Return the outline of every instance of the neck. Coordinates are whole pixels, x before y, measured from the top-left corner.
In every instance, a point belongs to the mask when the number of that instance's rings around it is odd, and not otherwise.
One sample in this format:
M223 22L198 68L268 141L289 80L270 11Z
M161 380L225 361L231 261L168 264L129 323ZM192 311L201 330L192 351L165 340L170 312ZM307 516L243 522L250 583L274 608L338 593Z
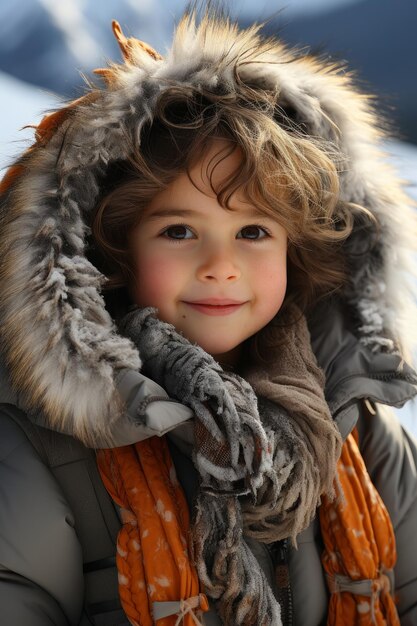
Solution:
M232 371L236 371L239 362L242 354L242 344L240 344L230 351L220 354L212 354L213 358L218 362L225 371L231 370Z

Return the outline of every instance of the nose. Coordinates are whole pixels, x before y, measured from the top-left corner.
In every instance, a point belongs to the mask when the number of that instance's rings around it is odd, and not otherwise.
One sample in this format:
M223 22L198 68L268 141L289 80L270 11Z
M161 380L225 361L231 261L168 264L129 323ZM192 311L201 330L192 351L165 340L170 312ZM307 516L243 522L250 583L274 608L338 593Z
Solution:
M200 281L207 282L211 281L224 282L230 282L238 280L242 274L237 260L231 250L225 246L218 245L210 247L210 249L205 251L205 255L203 260L199 265L197 271L197 277Z

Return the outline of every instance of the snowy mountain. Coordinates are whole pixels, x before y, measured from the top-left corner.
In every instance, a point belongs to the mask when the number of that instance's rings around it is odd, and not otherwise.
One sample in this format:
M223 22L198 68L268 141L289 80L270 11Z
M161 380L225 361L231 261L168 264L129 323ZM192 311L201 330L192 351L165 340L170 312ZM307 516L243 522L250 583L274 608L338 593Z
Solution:
M167 10L158 17L159 29L152 11L152 1L135 2L126 0L122 1L116 6L114 2L102 2L98 8L96 3L77 0L65 0L59 3L52 0L24 0L20 2L18 11L15 10L15 2L8 0L2 0L0 7L0 70L7 72L20 79L55 91L65 95L74 95L74 90L84 84L79 72L90 73L93 68L104 65L106 58L119 58L119 51L111 31L111 20L117 18L128 33L134 33L140 24L140 31L157 40L156 44L161 44L161 37L157 34L168 32L172 19Z
M393 117L404 138L417 143L417 83L415 77L415 59L417 55L417 39L414 32L417 21L417 3L413 0L402 0L396 3L372 0L222 0L242 25L271 18L265 30L282 35L283 39L292 43L305 44L315 50L329 52L337 59L347 59L350 68L355 69L369 91L379 93L386 112ZM110 29L111 19L117 19L126 33L141 38L163 53L169 43L174 24L181 14L187 0L104 0L98 3L91 0L19 0L18 9L15 0L0 0L0 71L6 72L20 79L67 96L81 95L84 82L80 73L90 74L93 68L103 66L107 59L119 59L120 54Z
M79 72L89 73L95 67L103 65L106 58L118 58L119 52L110 30L111 19L117 19L127 34L134 35L148 42L163 53L170 40L174 24L184 10L187 0L105 0L99 4L91 0L19 0L19 11L14 0L2 0L0 4L0 70L11 74L22 80L45 87L66 95L74 95L74 89L83 84ZM330 7L354 4L354 0L290 0L277 3L276 0L234 0L224 3L234 16L243 21L263 20L275 14L283 6L285 16L312 15L323 13Z

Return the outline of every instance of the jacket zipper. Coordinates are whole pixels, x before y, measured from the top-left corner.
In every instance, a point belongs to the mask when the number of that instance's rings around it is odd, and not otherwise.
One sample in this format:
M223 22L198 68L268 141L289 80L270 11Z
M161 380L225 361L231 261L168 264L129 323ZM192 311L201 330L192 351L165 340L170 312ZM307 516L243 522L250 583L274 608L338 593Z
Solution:
M274 566L275 578L278 600L281 610L281 617L283 626L293 626L293 603L289 567L288 560L289 542L288 538L267 546L271 555Z

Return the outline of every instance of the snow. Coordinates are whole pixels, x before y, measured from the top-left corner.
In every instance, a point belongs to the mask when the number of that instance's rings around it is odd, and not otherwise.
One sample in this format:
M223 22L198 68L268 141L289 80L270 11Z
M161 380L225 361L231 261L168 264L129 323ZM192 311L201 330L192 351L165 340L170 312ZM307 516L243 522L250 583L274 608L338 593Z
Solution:
M0 91L2 95L0 99L0 171L29 144L33 136L33 129L23 127L33 124L37 124L48 110L56 106L59 101L58 97L41 89L26 84L6 74L0 72Z

